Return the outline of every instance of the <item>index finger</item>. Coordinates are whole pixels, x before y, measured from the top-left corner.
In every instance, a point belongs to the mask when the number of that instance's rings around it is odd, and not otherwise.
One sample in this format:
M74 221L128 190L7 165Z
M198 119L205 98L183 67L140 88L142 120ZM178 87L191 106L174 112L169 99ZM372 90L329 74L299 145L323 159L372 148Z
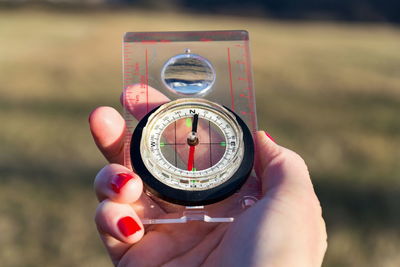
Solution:
M94 140L99 149L105 157L110 163L124 164L124 152L123 150L126 127L124 118L114 109L110 107L98 107L90 114L89 119L90 129ZM147 109L151 110L164 103L170 101L167 97L148 85L148 92L149 102L143 102L136 103L136 92L140 89L140 85L132 85L125 90L122 101L126 104L125 106L132 115L139 121L146 113ZM138 96L143 97L147 96Z
M146 114L155 108L169 101L169 98L159 91L148 85L144 84L135 84L126 88L123 93L122 98L122 104L137 120L141 120Z

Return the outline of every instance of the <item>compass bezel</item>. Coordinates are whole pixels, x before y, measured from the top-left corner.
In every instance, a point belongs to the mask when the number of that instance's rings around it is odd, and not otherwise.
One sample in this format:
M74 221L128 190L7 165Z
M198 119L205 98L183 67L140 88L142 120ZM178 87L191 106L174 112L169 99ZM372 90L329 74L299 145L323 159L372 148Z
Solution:
M141 119L135 129L132 135L130 147L131 164L133 168L143 181L147 189L154 195L166 201L185 206L196 206L212 204L222 200L233 194L240 189L247 179L253 167L254 161L254 145L252 135L249 129L243 120L236 114L228 108L223 107L233 114L243 134L243 141L244 155L239 167L233 175L226 181L216 187L203 190L184 190L175 188L163 183L151 174L143 161L140 149L143 131L148 122L149 117L159 109L162 105L152 110Z

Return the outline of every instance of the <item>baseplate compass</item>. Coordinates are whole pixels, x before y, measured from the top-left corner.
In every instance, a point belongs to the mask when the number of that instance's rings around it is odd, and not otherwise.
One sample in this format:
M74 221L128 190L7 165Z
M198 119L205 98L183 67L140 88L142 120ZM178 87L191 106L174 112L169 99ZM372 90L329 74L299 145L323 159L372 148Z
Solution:
M131 166L143 180L145 193L150 196L150 203L141 203L141 219L143 224L185 223L189 221L220 222L232 222L237 215L256 202L260 194L260 186L253 169L254 153L253 135L257 129L257 124L248 35L247 31L236 30L232 31L144 32L125 33L123 47L124 85L123 96L124 116L127 128L125 137L124 162L126 166ZM164 213L156 212L159 207Z

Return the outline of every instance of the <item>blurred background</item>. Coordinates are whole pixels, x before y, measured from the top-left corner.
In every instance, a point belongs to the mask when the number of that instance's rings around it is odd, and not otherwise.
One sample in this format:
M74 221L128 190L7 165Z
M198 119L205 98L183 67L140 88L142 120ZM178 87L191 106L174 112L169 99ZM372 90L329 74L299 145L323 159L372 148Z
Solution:
M0 0L0 183L0 266L112 266L94 227L93 217L97 203L92 190L92 182L96 173L106 162L96 149L89 132L87 118L92 109L100 105L109 105L121 110L118 100L122 88L121 45L123 32L130 31L202 30L247 29L250 33L259 127L268 131L278 143L299 152L309 165L315 187L322 204L329 237L329 246L323 266L400 266L400 23L400 2L393 0L338 1L288 0L275 1L249 0L210 0L204 1L170 0L161 1L75 0Z

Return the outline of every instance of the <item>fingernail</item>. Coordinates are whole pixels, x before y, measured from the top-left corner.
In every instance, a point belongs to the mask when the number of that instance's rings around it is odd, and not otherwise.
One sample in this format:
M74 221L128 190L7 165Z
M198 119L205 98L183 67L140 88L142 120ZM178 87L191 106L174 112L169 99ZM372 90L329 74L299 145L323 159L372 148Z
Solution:
M121 188L131 179L134 177L132 174L128 173L118 173L113 177L110 185L111 185L112 190L116 193L120 193Z
M131 217L127 216L120 219L119 220L117 224L118 227L120 231L123 235L127 237L141 230L141 229L140 225Z
M274 142L275 142L274 138L267 132L265 130L264 132L268 138Z

